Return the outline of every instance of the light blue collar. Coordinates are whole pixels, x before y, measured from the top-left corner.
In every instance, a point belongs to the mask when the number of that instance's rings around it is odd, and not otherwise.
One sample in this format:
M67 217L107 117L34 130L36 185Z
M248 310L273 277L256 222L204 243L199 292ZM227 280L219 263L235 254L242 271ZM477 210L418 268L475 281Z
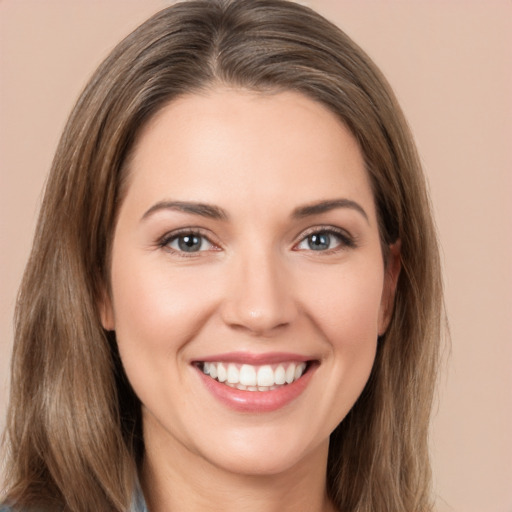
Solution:
M140 487L139 482L137 482L135 493L130 512L148 512L145 500L142 491Z

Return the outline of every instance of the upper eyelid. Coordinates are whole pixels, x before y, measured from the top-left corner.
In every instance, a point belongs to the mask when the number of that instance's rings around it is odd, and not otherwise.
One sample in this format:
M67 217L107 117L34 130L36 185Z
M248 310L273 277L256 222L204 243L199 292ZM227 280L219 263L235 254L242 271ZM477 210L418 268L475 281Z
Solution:
M302 231L296 238L297 241L302 241L306 237L312 234L322 232L333 233L346 238L353 239L355 238L349 231L343 228L338 227L330 225L319 225L317 226L313 226Z
M169 238L173 238L185 234L191 234L204 236L205 238L209 238L210 232L202 228L194 226L189 227L181 228L174 229L166 232L159 238L162 239Z

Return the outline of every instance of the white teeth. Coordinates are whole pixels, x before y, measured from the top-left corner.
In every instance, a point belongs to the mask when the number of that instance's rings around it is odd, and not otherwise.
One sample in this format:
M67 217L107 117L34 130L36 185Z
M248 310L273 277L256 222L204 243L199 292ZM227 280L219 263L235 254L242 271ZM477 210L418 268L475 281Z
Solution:
M295 370L295 380L299 379L302 375L306 367L306 363L302 363L298 365Z
M287 369L285 375L286 382L289 384L293 382L295 378L295 371L296 367L295 364L291 364Z
M205 362L202 366L202 372L210 377L237 389L247 391L267 391L275 389L286 384L290 384L299 379L303 374L307 366L306 362L298 363L285 363L273 366L269 365L255 366L247 364L240 365L235 363Z
M283 366L279 365L277 369L275 371L275 377L274 377L276 386L277 385L283 385L286 381L286 372Z
M217 378L219 381L220 382L225 382L227 379L227 371L223 363L219 363L217 366Z
M274 373L270 365L266 365L260 367L257 373L257 382L258 386L271 386L275 384Z
M233 364L231 362L228 366L227 373L227 382L229 383L236 384L240 382L239 377L239 371L237 367Z
M239 379L241 384L245 386L257 386L257 378L256 369L250 365L244 364L240 369Z

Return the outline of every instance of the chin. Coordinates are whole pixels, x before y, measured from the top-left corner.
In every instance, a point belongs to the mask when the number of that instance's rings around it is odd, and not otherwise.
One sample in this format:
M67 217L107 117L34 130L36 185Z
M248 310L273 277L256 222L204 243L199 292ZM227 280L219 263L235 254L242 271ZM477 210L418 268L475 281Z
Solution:
M276 476L285 474L296 470L301 467L305 460L309 459L309 453L303 453L295 451L283 451L280 449L266 451L246 449L242 451L219 454L211 459L212 464L224 471L242 476L253 477Z
M248 476L276 476L297 470L304 464L309 465L317 459L319 464L325 465L329 442L329 431L319 432L317 436L298 427L282 426L267 424L250 428L230 429L217 437L216 442L210 439L205 443L200 443L196 448L199 456L218 468L231 473Z

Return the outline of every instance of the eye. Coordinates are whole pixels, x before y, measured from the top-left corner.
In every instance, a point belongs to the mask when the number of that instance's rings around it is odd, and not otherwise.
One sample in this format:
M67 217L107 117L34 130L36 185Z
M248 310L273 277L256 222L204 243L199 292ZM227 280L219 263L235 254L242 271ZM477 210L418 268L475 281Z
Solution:
M216 249L216 246L205 236L202 233L192 232L183 232L176 234L172 234L166 237L161 241L160 245L165 248L169 249L174 252L181 253L194 253Z
M296 245L296 250L321 251L329 251L343 248L344 247L354 247L354 242L350 237L343 233L333 229L322 229L311 232Z

